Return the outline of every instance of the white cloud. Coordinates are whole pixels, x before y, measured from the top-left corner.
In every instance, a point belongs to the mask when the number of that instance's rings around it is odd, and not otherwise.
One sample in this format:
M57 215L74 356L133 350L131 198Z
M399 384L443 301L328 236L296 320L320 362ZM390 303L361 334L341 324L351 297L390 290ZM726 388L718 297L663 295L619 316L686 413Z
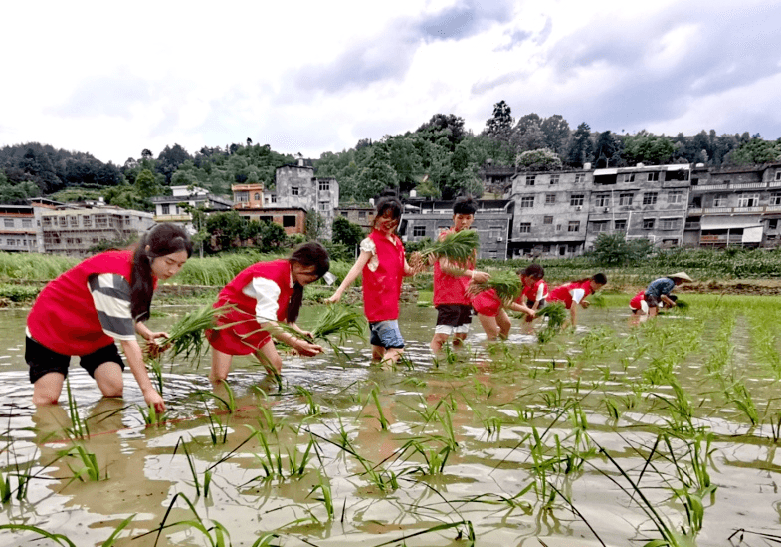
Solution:
M357 0L338 4L310 1L283 4L241 1L220 7L180 1L123 4L83 1L4 5L4 21L34 22L34 34L29 24L6 24L0 38L6 76L0 103L0 145L36 140L64 148L91 152L101 159L120 163L148 147L155 153L177 142L193 153L202 146L222 146L250 138L282 152L310 155L352 147L359 140L414 130L436 113L457 114L475 133L482 130L495 102L506 100L516 118L533 111L543 117L561 113L573 128L585 120L595 130L694 133L712 128L719 133L759 132L766 138L781 137L781 124L777 112L781 41L775 22L781 17L781 7L756 0L744 0L739 9L728 1L644 2L605 1L596 5L572 0L479 3L474 0L436 0L369 3Z

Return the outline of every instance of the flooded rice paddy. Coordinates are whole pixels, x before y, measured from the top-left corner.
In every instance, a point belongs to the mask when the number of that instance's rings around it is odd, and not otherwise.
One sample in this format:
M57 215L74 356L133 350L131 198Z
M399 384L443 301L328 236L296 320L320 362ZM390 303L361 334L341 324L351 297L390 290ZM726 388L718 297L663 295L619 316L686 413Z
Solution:
M164 395L169 410L163 422L148 427L140 410L144 400L127 370L123 400L101 399L94 383L74 361L69 372L73 408L64 392L59 407L35 409L23 357L25 311L0 311L0 415L2 419L0 454L0 545L127 545L444 546L576 546L679 545L769 545L781 542L781 455L777 454L781 424L779 297L698 297L686 295L690 308L635 325L627 312L628 297L608 297L608 306L580 312L577 332L561 334L542 346L516 319L509 342L487 345L476 320L465 347L434 359L428 348L437 313L432 308L405 306L400 321L409 360L388 371L370 363L369 344L355 340L315 358L288 357L280 385L249 357L235 359L228 390L213 391L208 381L209 355L196 364L163 362ZM149 324L163 330L192 308L169 307ZM306 307L300 325L312 324L318 307Z

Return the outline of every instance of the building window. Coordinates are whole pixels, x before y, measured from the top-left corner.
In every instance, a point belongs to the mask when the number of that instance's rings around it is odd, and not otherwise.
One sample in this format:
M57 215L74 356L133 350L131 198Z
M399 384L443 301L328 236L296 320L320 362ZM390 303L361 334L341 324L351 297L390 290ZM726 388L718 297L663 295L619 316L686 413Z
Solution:
M299 194L299 188L297 187L291 187L291 195L294 196L298 196Z
M254 195L254 199L255 201L259 201L261 198L260 192L259 194L257 191Z
M727 195L723 194L720 194L713 197L713 207L726 207L727 205Z
M575 184L577 184L581 183L585 181L585 173L577 173L579 174L575 174Z
M531 231L531 223L526 222L528 223L520 223L519 226L519 233L530 233Z
M759 194L739 194L738 199L738 207L754 207L758 205L759 201Z
M555 204L556 202L556 194L546 194L545 197L545 203L546 205Z
M617 231L626 231L627 223L626 219L618 219L614 221L614 229Z
M644 219L643 222L643 229L649 230L654 229L655 223L655 219Z
M108 227L108 219L106 215L96 215L95 218L95 223L97 228L104 228Z
M348 218L349 216L349 215L348 211L340 211L340 215L343 217Z
M653 205L657 203L658 196L658 192L645 192L643 195L643 205Z
M560 176L561 175L555 174L550 176L550 184L559 184Z
M561 224L557 224L556 227L556 231L562 231L562 226Z
M249 192L247 191L237 191L239 192L235 192L235 201L240 203L243 202L249 202Z
M606 221L602 222L596 222L592 223L592 231L596 233L603 232L607 232L609 223Z
M780 170L775 173L775 180L777 181L781 181L781 170Z
M534 207L534 196L525 196L521 198L521 204L520 204L522 208L530 208Z
M22 222L22 227L25 228L31 228L32 226L32 219L23 219Z
M318 183L318 187L319 191L329 191L329 181L327 180L319 180Z
M582 206L584 202L584 194L572 194L570 200L570 205L573 206Z
M635 173L624 173L621 178L621 182L629 183L635 181Z
M598 207L609 207L610 205L610 194L600 194L596 196L595 201L595 205Z
M92 218L90 215L86 215L82 217L82 222L84 227L91 227L92 225Z
M553 216L544 216L543 219L543 224L548 225L552 225L553 223Z
M528 186L534 186L536 175L526 175L525 180L525 185Z
M328 211L329 209L329 202L325 201L323 201L319 203L319 209L322 211Z
M568 232L579 232L580 221L570 221L568 224Z
M78 218L75 216L68 216L68 222L71 227L78 227Z
M161 214L166 215L170 214L170 208L169 204L162 204L161 207Z
M670 191L668 194L668 203L673 204L683 204L683 191Z
M781 192L775 192L771 194L770 199L770 205L781 205Z
M674 230L678 229L678 219L660 219L660 223L659 230Z
M768 229L771 230L776 230L778 225L778 219L771 219L769 220L768 221Z
M426 227L424 226L414 226L413 229L413 236L420 237L424 237L426 234Z
M366 211L359 211L358 214L358 218L361 219L366 219Z
M650 181L659 181L660 175L658 171L656 172L649 172L647 175L647 180Z
M4 218L4 227L7 228L13 228L14 226L14 219L10 218L6 218L5 220Z
M9 238L7 241L9 246L15 246L16 242L15 239L13 239Z
M43 227L50 227L52 224L51 219L52 221L51 217L44 217L42 218L43 224L42 222Z
M295 215L283 215L283 227L295 227L296 225L296 219Z
M60 216L58 219L59 226L62 227L66 227L67 225L67 218L64 216Z
M619 196L619 206L631 206L633 201L633 198L634 194L632 193L621 193Z

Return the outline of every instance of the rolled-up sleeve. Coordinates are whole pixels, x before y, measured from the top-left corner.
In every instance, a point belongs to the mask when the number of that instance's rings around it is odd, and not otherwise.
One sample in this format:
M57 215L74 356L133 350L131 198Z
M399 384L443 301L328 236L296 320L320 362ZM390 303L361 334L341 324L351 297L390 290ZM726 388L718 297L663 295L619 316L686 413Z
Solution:
M277 315L279 308L279 299L281 290L277 283L271 280L262 277L258 277L253 279L252 283L248 284L243 291L246 295L253 298L257 301L255 313L256 313L256 320L260 323L278 320Z

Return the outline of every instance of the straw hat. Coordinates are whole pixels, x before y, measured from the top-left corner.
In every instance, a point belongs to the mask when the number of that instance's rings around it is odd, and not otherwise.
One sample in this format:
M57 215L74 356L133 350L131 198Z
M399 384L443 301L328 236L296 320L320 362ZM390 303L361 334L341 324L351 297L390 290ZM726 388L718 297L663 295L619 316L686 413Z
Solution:
M679 272L668 276L669 278L674 279L680 279L687 282L692 282L692 280L686 273L682 272Z

